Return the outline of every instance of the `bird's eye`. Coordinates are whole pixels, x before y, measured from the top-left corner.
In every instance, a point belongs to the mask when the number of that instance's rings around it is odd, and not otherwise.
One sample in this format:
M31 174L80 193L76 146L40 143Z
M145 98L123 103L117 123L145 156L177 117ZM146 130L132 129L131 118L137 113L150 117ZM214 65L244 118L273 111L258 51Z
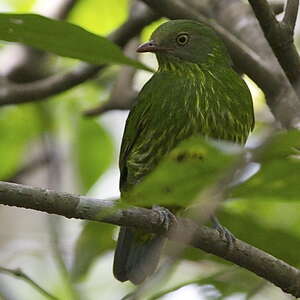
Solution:
M187 44L189 40L189 35L186 33L181 33L177 35L176 40L176 41L179 46L183 46Z

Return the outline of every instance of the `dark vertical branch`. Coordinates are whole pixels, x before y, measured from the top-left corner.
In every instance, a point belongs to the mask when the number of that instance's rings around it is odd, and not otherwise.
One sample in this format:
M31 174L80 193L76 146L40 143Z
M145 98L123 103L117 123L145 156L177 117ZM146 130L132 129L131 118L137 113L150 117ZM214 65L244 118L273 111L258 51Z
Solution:
M296 17L292 9L293 7L297 12L298 1L288 1L285 13L285 21L286 22L278 22L273 11L266 0L248 0L264 32L265 36L285 73L298 95L300 95L300 58L293 41L293 29L285 23L287 22L293 25Z
M287 0L286 3L284 15L282 22L285 24L294 32L294 30L297 18L298 13L299 1L300 0Z

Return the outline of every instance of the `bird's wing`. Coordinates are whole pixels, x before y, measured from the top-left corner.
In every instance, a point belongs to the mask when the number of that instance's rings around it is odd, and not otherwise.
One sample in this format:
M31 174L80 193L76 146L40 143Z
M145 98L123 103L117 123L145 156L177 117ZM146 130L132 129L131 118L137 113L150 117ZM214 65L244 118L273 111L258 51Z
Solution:
M123 136L121 147L119 160L120 178L120 191L126 190L127 179L128 171L127 164L130 153L138 138L142 135L145 128L147 124L148 116L149 111L151 107L151 100L147 101L147 94L143 93L144 88L139 95L137 102L131 110L127 119Z
M132 109L127 119L122 142L119 161L120 175L120 192L126 191L133 185L137 183L155 167L157 163L164 154L177 143L176 137L178 132L182 129L183 124L179 124L181 121L185 123L185 118L182 118L182 109L180 101L174 101L188 96L185 90L184 92L182 78L170 72L157 72L152 77L144 86L139 95L136 104ZM173 130L172 135L169 130ZM172 105L177 107L171 108ZM168 139L171 135L172 139Z

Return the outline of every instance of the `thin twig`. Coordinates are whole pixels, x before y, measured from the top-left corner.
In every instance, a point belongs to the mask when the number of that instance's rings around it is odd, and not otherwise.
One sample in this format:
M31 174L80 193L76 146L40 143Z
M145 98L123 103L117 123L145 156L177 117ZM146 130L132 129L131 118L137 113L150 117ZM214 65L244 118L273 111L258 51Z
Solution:
M113 110L126 110L130 109L136 98L138 93L134 90L133 85L133 80L136 72L135 68L128 66L123 66L118 74L109 99L108 101L94 108L88 110L84 112L84 116L96 116L108 111ZM137 37L130 41L126 46L124 52L128 57L136 59L137 55L136 49L139 43L139 38Z
M30 277L20 269L12 269L1 267L0 268L0 272L15 276L25 281L42 294L50 299L55 300L59 300L59 299L48 292L37 283Z
M290 29L292 32L293 34L297 18L298 13L299 1L300 0L287 0L284 12L284 16L282 20L282 23L286 24Z
M62 226L61 220L60 216L53 215L49 215L47 220L49 225L48 227L50 239L50 245L52 254L57 267L59 272L62 277L65 289L67 290L69 297L73 300L79 300L80 296L74 284L72 283L68 269L67 269L65 261L62 255L62 251L60 247L60 230Z
M6 179L6 181L11 182L17 182L23 177L35 171L44 166L50 162L52 157L51 153L46 153L39 157L35 158L27 163L13 174L13 175Z

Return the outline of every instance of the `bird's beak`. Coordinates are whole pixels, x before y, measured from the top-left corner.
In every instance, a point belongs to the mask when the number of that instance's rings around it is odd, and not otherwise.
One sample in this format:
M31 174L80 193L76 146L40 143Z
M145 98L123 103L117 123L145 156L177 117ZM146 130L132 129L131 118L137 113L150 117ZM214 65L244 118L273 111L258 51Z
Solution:
M151 41L146 42L142 44L139 46L138 47L136 51L140 53L147 52L156 52L169 50L167 48L158 46L155 42L156 41L151 40Z

